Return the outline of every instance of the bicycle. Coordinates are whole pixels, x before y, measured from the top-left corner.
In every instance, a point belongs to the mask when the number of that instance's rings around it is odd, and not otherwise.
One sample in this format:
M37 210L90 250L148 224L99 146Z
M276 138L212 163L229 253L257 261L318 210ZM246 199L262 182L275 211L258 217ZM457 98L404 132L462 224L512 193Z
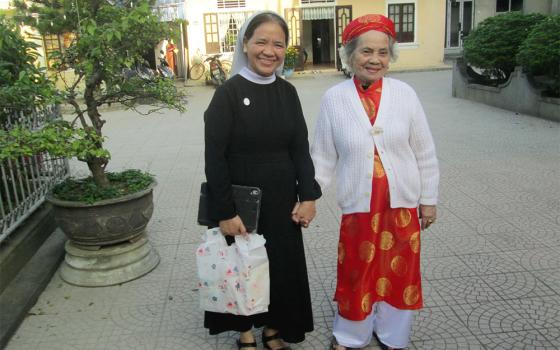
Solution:
M199 57L195 57L193 60L193 64L189 71L190 78L193 80L198 80L202 78L207 70L207 64L204 62L208 62L210 57L214 57L220 64L222 68L226 74L226 78L229 78L230 73L232 64L229 60L219 60L220 53L216 55L212 55L204 61Z

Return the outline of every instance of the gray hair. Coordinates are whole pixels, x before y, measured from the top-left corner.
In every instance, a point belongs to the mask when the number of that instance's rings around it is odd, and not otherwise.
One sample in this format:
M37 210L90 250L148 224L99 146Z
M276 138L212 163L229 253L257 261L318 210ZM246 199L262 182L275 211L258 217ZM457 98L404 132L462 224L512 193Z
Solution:
M359 36L347 42L346 46L341 46L338 51L341 60L342 66L347 72L353 73L353 67L352 65L356 48L357 48L360 37ZM387 35L389 40L389 53L391 62L396 62L398 58L399 54L398 48L396 40L389 35Z

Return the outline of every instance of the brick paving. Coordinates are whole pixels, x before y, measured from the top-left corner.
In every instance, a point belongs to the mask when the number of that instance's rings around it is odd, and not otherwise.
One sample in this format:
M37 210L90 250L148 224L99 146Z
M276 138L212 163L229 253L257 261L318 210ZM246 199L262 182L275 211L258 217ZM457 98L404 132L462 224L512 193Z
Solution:
M416 88L426 110L438 148L442 176L440 190L439 221L423 234L422 263L425 308L416 316L409 349L560 349L560 124L451 97L451 70L392 74ZM204 178L202 114L214 92L212 87L195 84L186 88L190 96L186 113L170 112L144 117L129 111L106 111L108 146L114 154L110 166L113 170L131 167L144 169L156 174L159 185L155 191L155 212L147 231L161 258L159 266L149 274L137 280L114 287L86 288L69 286L56 274L8 345L7 350L28 349L136 349L235 349L233 333L210 337L202 326L202 314L198 306L194 252L203 229L195 223L199 185ZM340 214L331 188L318 203L318 217L304 234L316 329L296 349L327 349L335 306L331 299L335 285L337 240ZM317 118L319 98L327 88L344 79L339 72L297 75L290 81L298 88L310 129ZM73 162L73 172L79 176L86 173L82 166ZM373 344L365 349L378 349Z

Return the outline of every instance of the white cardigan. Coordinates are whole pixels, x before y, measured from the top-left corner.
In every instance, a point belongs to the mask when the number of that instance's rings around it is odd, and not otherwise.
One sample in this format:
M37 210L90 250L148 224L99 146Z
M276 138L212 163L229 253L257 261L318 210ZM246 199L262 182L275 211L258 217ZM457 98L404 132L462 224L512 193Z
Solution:
M344 214L370 211L370 206L374 165L374 151L376 147L388 178L391 208L415 208L420 204L433 205L437 203L439 172L434 144L424 111L414 90L404 82L389 78L384 78L381 99L375 124L372 126L361 102L352 78L340 83L329 89L322 98L320 113L316 126L314 140L311 151L316 173L316 179L324 189L328 186L336 172L337 184L337 201Z

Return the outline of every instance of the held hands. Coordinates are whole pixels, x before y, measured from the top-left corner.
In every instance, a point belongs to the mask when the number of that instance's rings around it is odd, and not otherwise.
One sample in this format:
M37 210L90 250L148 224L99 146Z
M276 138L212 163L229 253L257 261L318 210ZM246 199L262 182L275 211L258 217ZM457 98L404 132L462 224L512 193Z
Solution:
M436 206L434 205L422 205L422 203L419 207L420 210L421 228L423 230L427 229L432 224L436 221L437 213Z
M220 221L219 224L220 229L223 234L233 236L238 235L242 235L247 236L247 231L240 217L237 214L234 218Z
M297 202L294 207L292 211L292 220L296 223L301 225L302 227L307 228L316 215L315 201L304 201L302 202Z

